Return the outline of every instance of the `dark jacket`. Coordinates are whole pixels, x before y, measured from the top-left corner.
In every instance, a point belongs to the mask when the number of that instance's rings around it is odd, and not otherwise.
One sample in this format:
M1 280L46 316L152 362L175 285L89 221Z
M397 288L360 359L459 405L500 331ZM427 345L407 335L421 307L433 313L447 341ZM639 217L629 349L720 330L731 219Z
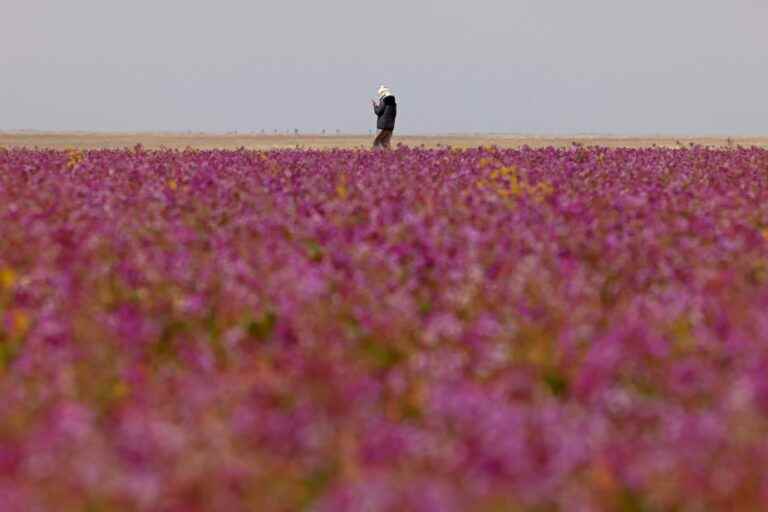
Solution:
M374 113L378 116L377 129L382 130L394 130L395 126L395 121L397 113L397 106L395 97L390 95L381 99L378 104L374 106Z

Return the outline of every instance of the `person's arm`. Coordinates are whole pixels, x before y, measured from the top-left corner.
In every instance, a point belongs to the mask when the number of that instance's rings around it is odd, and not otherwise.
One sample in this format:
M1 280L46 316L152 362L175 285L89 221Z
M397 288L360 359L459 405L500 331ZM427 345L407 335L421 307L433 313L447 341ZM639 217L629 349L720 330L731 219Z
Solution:
M373 100L372 99L374 111L377 116L381 116L383 114L384 108L384 104L382 100L377 103Z

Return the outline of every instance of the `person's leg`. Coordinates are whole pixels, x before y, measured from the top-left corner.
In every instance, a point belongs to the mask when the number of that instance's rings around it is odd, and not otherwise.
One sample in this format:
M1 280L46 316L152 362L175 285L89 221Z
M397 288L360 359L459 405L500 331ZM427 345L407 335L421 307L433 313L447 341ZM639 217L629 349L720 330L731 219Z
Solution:
M391 147L391 141L393 133L393 131L391 130L384 130L384 135L382 141L382 146L385 148L390 149Z
M383 142L384 130L379 130L373 142L373 148L376 148L383 147Z

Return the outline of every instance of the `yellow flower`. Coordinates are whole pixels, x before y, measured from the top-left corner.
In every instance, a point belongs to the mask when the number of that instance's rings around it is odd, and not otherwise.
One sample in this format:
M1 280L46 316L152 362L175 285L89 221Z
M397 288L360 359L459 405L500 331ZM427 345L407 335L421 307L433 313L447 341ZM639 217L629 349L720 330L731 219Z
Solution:
M125 382L119 379L112 387L111 391L111 395L113 399L118 400L124 398L130 394L130 389L129 385Z
M67 154L69 158L66 165L69 170L71 170L84 160L84 155L82 151L75 149L67 150Z
M30 326L30 318L26 312L18 310L13 313L12 317L11 326L11 333L13 334L22 336L26 334Z
M346 184L346 178L343 174L337 185L336 190L338 197L343 200L347 198L348 194L348 190Z
M8 267L0 268L0 289L6 288L8 289L12 288L17 281L17 276L13 269Z

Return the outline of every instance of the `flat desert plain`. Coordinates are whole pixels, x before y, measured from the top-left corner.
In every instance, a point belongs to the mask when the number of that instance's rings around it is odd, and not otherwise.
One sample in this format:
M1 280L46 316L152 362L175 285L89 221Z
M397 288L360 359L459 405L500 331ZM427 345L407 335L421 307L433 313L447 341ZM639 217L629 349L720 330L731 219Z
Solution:
M138 144L151 149L161 148L182 149L189 147L200 149L234 149L241 148L263 150L285 148L329 149L338 148L369 148L373 137L366 135L270 135L256 134L152 133L12 132L0 132L0 147L54 148L59 149L71 148L88 149L133 147ZM757 146L768 148L768 136L737 137L611 136L537 136L492 134L482 135L400 135L396 133L392 144L430 147L449 146L462 148L494 145L506 148L514 148L523 146L538 147L554 146L566 147L575 143L587 146L627 147L679 147L694 144L715 147Z

